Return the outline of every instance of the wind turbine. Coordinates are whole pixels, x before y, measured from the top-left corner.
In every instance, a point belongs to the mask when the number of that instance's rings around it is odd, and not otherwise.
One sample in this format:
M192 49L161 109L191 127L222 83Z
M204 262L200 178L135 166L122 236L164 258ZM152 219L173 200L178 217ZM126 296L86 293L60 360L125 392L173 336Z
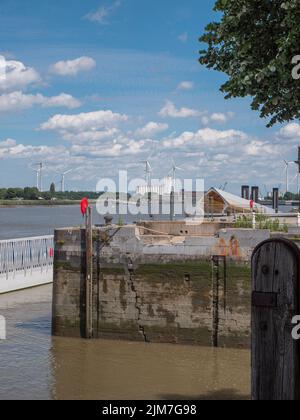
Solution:
M183 171L183 169L177 166L174 160L175 159L172 159L172 163L173 163L171 171L170 170L169 174L172 174L173 186L173 190L175 193L176 181L176 172L179 171Z
M148 193L151 192L151 178L152 168L150 163L148 159L145 161L141 161L141 163L145 164L145 171L146 177L145 177L148 189Z
M222 191L226 191L227 185L228 187L228 182L226 182L220 186L219 189Z
M42 179L42 175L43 167L44 167L42 162L38 163L37 163L30 165L30 168L35 172L36 172L36 187L41 193L43 188Z
M60 174L61 176L61 192L64 193L65 191L65 176L74 170L72 169L69 170L64 172Z
M284 160L284 162L286 169L285 168L286 176L286 193L290 192L289 191L289 166L290 164L294 164L294 162Z
M38 191L39 189L39 179L40 169L36 169L32 168L34 171L35 173L36 171L36 187Z

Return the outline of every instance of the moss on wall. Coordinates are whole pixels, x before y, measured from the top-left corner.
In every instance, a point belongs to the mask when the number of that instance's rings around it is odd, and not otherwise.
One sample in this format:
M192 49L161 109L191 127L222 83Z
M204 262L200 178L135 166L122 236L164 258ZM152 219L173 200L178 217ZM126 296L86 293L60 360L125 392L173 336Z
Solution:
M93 306L94 332L95 338L108 338L152 342L164 342L203 345L210 346L212 342L212 265L210 260L168 261L167 257L161 256L161 262L157 263L142 262L134 264L134 270L131 276L120 258L116 264L112 261L105 264L94 259L94 293ZM220 268L220 285L219 296L220 324L219 341L221 346L245 346L249 345L250 317L251 276L250 267L244 264L238 265L232 261L227 261L227 278L225 290L222 266ZM85 309L84 281L82 277L81 256L73 254L70 261L65 261L66 256L62 251L61 258L55 259L55 281L54 306L58 315L53 318L55 335L80 336L83 329ZM64 307L63 302L67 302L68 306Z

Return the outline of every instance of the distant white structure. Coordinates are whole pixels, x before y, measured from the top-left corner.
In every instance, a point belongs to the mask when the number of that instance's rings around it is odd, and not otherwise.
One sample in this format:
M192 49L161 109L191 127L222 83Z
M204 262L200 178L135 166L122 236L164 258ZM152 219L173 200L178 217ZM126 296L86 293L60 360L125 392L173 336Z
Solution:
M4 317L0 315L0 340L6 340L6 321Z
M219 189L215 188L211 188L205 195L205 212L208 214L226 214L227 210L233 213L251 213L254 211L251 207L251 201L244 199L240 197ZM271 208L262 205L254 202L254 210L258 213L269 215L276 215L275 211Z
M151 182L149 186L147 183L146 183L137 187L136 192L137 195L141 195L143 196L149 194L149 193L163 196L164 195L170 195L172 191L173 185L173 177L169 176L163 179L160 183L156 183L155 181Z
M74 170L72 169L69 170L62 173L61 174L61 192L63 192L64 194L65 190L65 179L66 175L72 172Z
M33 171L36 172L36 187L38 191L43 192L43 184L42 180L43 174L42 176L43 167L43 163L41 162L39 163L37 163L30 166Z

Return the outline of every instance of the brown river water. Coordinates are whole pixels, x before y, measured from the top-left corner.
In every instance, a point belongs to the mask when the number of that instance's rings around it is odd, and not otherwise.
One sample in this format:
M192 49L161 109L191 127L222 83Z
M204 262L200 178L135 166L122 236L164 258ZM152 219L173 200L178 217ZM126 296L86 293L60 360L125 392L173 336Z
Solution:
M92 341L51 337L51 302L52 286L44 286L38 288L0 296L0 314L6 318L7 328L7 339L0 341L0 400L9 399L88 399L103 400L118 399L122 400L147 399L195 400L208 399L248 399L250 394L250 352L243 350L219 349L159 344L151 344L100 340Z

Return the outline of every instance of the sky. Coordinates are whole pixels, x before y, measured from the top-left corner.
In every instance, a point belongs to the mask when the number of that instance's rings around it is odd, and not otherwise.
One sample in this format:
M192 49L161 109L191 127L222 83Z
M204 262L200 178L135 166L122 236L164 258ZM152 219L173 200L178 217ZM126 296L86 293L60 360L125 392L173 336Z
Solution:
M250 98L225 100L218 87L226 80L226 75L208 70L199 64L200 36L208 23L219 18L213 11L214 0L50 0L0 0L0 187L22 187L35 185L36 175L32 168L37 162L43 162L45 190L53 181L59 186L61 172L72 170L66 177L66 188L70 190L95 190L98 179L110 177L116 179L119 170L127 170L129 178L144 177L144 161L150 159L153 178L160 179L169 174L174 161L182 170L177 176L188 178L204 178L206 189L213 186L219 187L228 182L227 190L238 194L242 184L259 185L264 193L278 186L285 189L285 173L284 160L295 161L300 140L300 126L298 121L266 129L267 121L250 109ZM296 165L290 165L290 189L296 191Z

